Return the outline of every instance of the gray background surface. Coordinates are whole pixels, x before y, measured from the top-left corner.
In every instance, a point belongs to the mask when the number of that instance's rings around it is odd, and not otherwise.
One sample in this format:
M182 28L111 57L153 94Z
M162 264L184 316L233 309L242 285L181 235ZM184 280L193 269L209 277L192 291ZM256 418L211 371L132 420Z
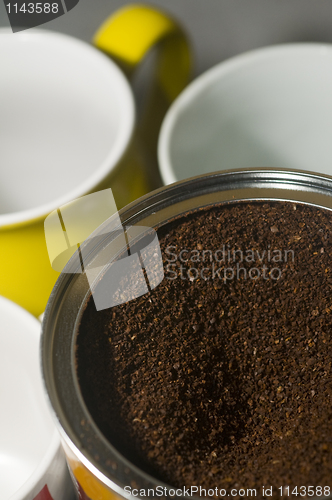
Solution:
M190 38L195 56L195 75L199 74L215 64L233 55L258 47L280 43L309 41L324 42L332 43L332 0L154 0L146 3L161 7L174 15L184 26ZM103 20L118 8L130 3L124 0L80 0L79 4L72 10L63 16L42 26L43 29L53 30L69 34L84 40L89 41ZM4 3L0 0L0 27L9 26Z

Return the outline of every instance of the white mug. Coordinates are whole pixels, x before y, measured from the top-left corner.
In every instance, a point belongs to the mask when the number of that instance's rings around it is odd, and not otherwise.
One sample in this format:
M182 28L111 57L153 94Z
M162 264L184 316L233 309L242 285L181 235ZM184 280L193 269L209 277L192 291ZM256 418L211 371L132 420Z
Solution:
M52 419L45 399L39 362L39 345L41 326L38 320L14 303L0 296L0 444L1 456L0 491L2 500L72 500L73 489L64 454L60 445L60 437Z
M313 43L288 44L260 49L243 54L221 63L199 77L185 89L169 110L164 121L159 140L159 162L162 179L167 184L193 176L214 171L258 167L278 167L306 170L332 175L332 45Z

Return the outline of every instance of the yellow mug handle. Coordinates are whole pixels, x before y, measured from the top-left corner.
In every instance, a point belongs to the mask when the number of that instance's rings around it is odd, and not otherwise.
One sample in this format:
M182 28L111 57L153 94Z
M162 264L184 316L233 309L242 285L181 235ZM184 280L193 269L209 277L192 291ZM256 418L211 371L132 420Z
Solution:
M130 78L134 74L136 68L152 47L157 47L157 58L155 66L155 73L142 114L136 129L140 154L144 159L141 169L147 172L145 176L148 180L149 190L161 186L161 181L157 166L157 145L160 127L166 112L172 102L185 87L189 81L192 63L190 48L185 33L178 23L166 14L149 6L134 4L122 8L105 21L95 35L93 41L94 45L102 51L111 56Z
M169 103L182 91L188 82L191 69L191 56L189 46L185 34L177 22L167 15L149 6L141 5L127 5L108 18L101 26L95 35L93 41L95 46L109 55L119 63L127 74L131 75L137 66L153 46L158 45L160 49L156 72L156 81Z

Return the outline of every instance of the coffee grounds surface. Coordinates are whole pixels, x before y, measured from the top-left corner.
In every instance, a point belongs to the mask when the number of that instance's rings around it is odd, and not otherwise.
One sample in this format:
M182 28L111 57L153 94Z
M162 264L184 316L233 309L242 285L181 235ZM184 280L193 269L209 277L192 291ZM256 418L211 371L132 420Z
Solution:
M280 497L279 487L330 486L332 481L331 334L332 320L332 215L326 210L289 202L256 202L231 204L203 210L183 217L159 229L158 234L163 257L165 276L161 284L144 296L104 311L97 312L91 297L83 315L77 340L77 369L82 393L93 419L110 442L140 468L172 486L199 485L205 488L257 488L257 498L262 496L262 486L273 486L273 497Z

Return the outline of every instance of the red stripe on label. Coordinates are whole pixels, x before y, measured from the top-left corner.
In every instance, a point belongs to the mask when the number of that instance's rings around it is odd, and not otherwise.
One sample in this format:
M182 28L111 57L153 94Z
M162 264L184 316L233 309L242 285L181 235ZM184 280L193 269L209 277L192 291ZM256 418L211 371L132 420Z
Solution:
M53 500L53 499L50 493L47 485L45 485L43 489L40 492L33 500Z

